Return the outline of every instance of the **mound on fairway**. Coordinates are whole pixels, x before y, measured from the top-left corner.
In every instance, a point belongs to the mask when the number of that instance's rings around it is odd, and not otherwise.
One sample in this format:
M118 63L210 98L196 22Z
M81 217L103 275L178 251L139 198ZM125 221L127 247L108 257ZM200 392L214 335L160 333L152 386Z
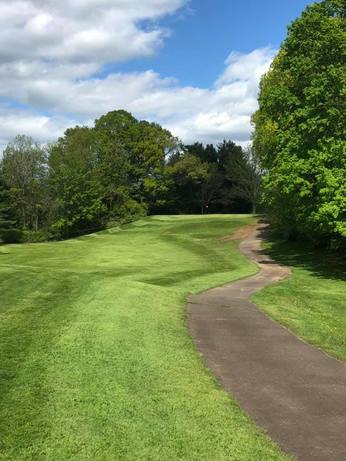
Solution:
M189 337L185 321L185 299L188 292L197 292L255 272L257 268L239 253L236 241L220 238L251 222L251 218L243 216L152 217L124 227L64 242L0 247L0 358L0 460L84 460L238 460L280 460L287 459L220 388L204 366Z

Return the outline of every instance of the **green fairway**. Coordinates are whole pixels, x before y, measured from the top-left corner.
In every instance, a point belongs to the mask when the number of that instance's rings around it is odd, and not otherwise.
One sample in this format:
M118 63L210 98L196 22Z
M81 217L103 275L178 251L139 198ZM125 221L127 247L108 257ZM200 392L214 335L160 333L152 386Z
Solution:
M220 388L203 364L188 334L185 319L185 299L188 292L197 292L255 272L257 268L240 254L235 241L219 241L219 237L230 234L236 229L251 222L252 218L245 216L149 217L130 225L69 241L27 245L0 246L0 286L1 292L0 315L0 460L66 461L83 460L238 460L282 460L287 459Z
M285 265L292 267L293 273L291 277L280 283L268 287L253 297L257 305L272 317L287 327L296 334L311 343L322 348L330 354L346 362L346 262L342 260L340 256L329 252L318 250L302 244L283 243L278 241L272 241L266 244L266 249L273 259Z

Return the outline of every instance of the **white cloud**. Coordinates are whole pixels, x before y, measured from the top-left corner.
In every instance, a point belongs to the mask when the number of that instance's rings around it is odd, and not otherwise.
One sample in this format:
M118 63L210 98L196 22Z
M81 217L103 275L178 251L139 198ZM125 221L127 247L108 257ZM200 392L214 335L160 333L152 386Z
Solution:
M255 82L259 80L262 75L268 70L268 62L270 62L274 56L274 51L269 47L256 49L247 54L243 54L236 52L231 52L224 64L227 65L226 69L216 82L216 86L220 86L235 81L242 81L251 79Z
M237 142L244 143L250 138L250 117L257 106L256 102L259 78L268 68L275 52L269 48L257 49L247 54L231 53L225 63L225 69L212 88L183 87L173 78L163 78L152 70L138 73L111 73L102 78L96 77L104 64L154 53L161 44L167 32L159 27L156 21L160 17L174 12L185 4L186 0L92 0L20 0L0 4L0 98L13 103L0 104L0 144L4 144L17 133L24 133L32 136L41 142L53 140L69 126L76 124L90 124L93 119L111 110L123 108L132 112L135 116L159 122L185 141L217 142L225 138L230 138ZM140 25L142 20L151 20L151 27ZM18 103L28 109L17 108Z
M67 119L63 117L55 116L52 117L44 115L28 110L12 108L5 104L0 105L0 153L6 147L7 143L11 140L18 134L24 134L33 138L40 143L54 142L68 127L76 125L78 121L71 119Z
M154 21L163 16L174 12L185 4L187 0L33 0L10 0L0 4L0 61L11 61L21 59L42 59L72 61L95 61L101 63L108 61L113 62L140 56L147 56L153 54L162 44L166 31L158 27ZM142 20L152 21L151 26L146 28L139 26Z

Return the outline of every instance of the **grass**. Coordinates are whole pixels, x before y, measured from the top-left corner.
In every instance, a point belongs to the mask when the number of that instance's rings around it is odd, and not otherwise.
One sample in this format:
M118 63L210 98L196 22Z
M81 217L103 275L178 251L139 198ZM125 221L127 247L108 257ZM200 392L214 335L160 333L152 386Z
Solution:
M269 239L265 246L267 252L277 261L292 268L292 276L281 283L269 286L257 294L252 298L256 304L270 316L287 327L293 332L308 342L323 349L331 355L346 362L346 261L339 255L324 251L320 251L300 243L286 243Z
M0 247L0 460L94 461L139 460L237 460L283 460L288 459L254 424L219 386L205 367L188 334L185 318L185 299L188 292L197 292L255 272L257 268L240 254L235 241L223 242L217 239L252 221L246 216L221 216L183 217L151 217L127 226L63 242L5 246Z

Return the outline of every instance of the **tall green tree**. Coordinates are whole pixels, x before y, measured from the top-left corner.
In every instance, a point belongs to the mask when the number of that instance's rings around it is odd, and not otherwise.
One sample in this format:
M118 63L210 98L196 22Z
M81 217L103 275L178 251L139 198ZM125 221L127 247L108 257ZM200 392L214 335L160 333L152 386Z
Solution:
M4 151L2 160L0 164L0 171L3 179L9 190L9 196L10 206L19 210L19 224L23 229L38 230L45 220L47 213L47 192L46 188L47 168L47 160L45 152L32 138L24 135L18 135L13 142L9 143Z
M196 143L189 145L184 146L184 150L188 153L200 159L202 162L207 163L217 163L218 161L218 154L217 150L214 146L213 144L202 145L204 144L197 142Z
M204 162L198 157L186 151L171 167L171 172L175 183L182 193L182 199L187 202L188 211L193 212L199 210L201 214L208 212L210 205L221 187L221 181L217 171L217 167L215 163Z
M258 204L260 199L261 182L263 174L263 171L259 164L259 160L254 151L250 146L244 150L241 149L230 157L226 165L226 172L225 174L231 185L228 191L231 197L235 199L239 198L243 199L251 204L252 213L256 213Z
M217 145L217 159L218 167L220 171L225 172L227 166L232 159L241 156L243 151L241 146L237 145L233 141L229 140L225 140L221 143Z
M346 5L344 0L325 0L307 7L301 16L289 27L287 36L269 71L263 78L260 86L259 109L253 118L255 126L254 147L260 157L262 166L268 170L264 183L264 200L274 226L287 236L300 235L319 243L342 242L346 236L346 71L345 63L346 49Z
M165 171L166 158L177 148L178 141L169 131L164 129L158 124L145 121L139 121L129 113L123 110L109 112L95 122L95 129L98 133L102 133L110 145L114 144L118 145L121 144L126 154L129 167L130 193L131 197L140 203L145 202L149 207L149 209L155 208L156 202L167 193L167 187Z
M66 130L64 137L60 138L55 145L50 146L49 165L49 179L54 201L54 208L52 212L52 228L60 235L64 237L94 230L103 226L106 220L107 212L107 207L104 201L105 191L100 175L100 164L94 130L87 127L77 127Z
M165 158L176 145L176 141L168 131L155 124L137 120L126 111L115 111L107 114L95 122L95 128L77 127L67 130L55 145L51 146L49 160L50 184L55 199L54 228L64 236L72 235L95 228L102 227L109 221L131 219L135 216L146 214L148 209L152 211L159 208L161 202L167 199L168 181L165 166Z
M251 208L251 201L247 195L230 193L235 190L235 177L230 172L230 163L236 161L239 157L244 158L244 153L241 146L237 146L234 142L225 140L217 146L198 143L183 146L171 156L168 162L168 169L173 185L170 191L171 202L168 212L198 213L207 211L213 213L248 212Z
M15 225L15 220L14 216L16 211L10 207L9 200L9 191L5 184L0 176L0 239L2 239L5 233L12 229Z

